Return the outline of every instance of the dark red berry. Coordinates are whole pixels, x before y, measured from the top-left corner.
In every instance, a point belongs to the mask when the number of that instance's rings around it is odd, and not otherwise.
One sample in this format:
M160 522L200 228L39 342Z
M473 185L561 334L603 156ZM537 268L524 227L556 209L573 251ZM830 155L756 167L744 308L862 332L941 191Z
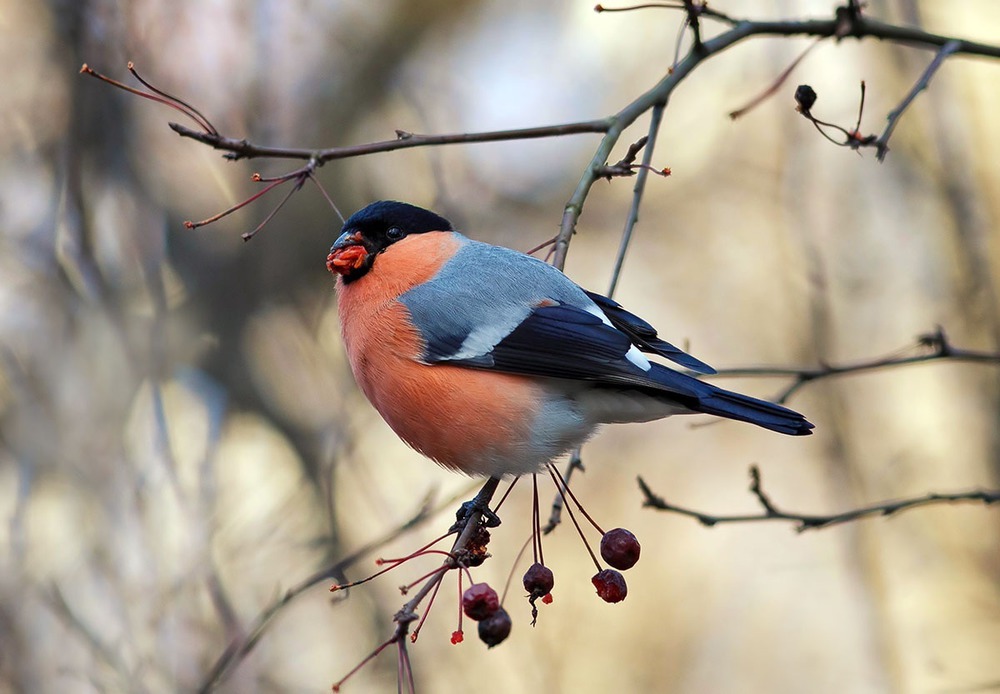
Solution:
M592 578L592 582L595 587L600 598L606 602L611 603L616 603L625 599L627 595L627 586L624 578L621 573L613 569L604 569L598 573Z
M500 610L499 598L495 590L485 583L478 583L472 585L463 592L462 603L464 614L471 619L478 621L486 618Z
M491 648L501 643L509 636L512 625L512 620L504 608L498 608L494 613L479 622L478 629L479 639Z
M623 528L616 528L605 533L602 538L600 547L601 555L608 564L620 570L627 570L636 564L640 555L640 545L636 537L629 531Z
M523 586L532 599L540 598L550 593L554 585L554 576L552 571L547 567L539 563L533 563L526 572L523 578Z

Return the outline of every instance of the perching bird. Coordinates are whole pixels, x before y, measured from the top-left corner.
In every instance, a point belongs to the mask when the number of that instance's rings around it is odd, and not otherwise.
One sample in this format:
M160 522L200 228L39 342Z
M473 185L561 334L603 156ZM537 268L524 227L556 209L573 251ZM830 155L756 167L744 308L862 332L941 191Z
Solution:
M607 297L585 291L553 266L516 251L471 240L454 230L449 221L425 209L395 201L378 201L351 215L327 258L327 268L337 275L338 305L343 337L356 382L390 427L410 446L445 467L478 476L516 475L538 471L544 464L585 441L602 423L645 422L676 414L705 413L746 422L789 435L809 435L813 426L802 415L779 405L727 391L647 359L643 352L660 355L696 373L713 374L713 368L659 338L654 328Z

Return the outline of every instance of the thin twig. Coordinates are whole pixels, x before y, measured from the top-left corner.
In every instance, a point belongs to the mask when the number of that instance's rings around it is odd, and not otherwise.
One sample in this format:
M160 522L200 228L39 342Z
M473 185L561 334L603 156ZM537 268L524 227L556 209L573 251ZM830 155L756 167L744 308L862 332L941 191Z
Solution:
M632 200L623 231L613 268L607 296L612 299L617 288L625 258L632 239L634 227L638 221L640 207L656 143L657 136L664 112L664 105L657 105L652 108L650 123L645 139L642 166L639 170L633 190Z
M970 502L977 502L989 505L1000 503L1000 490L971 490L962 492L938 493L933 492L917 497L885 501L839 513L825 515L794 513L781 510L774 504L763 490L760 472L757 465L750 466L751 483L750 490L762 507L764 512L753 514L727 515L715 515L672 504L652 490L641 476L637 480L644 499L643 506L696 519L702 524L709 527L726 523L743 523L769 521L793 522L797 532L824 528L875 516L887 517L907 509L935 504Z
M346 570L362 559L398 538L406 532L422 525L457 499L466 496L467 491L463 491L431 508L430 499L424 499L416 512L405 522L339 560L317 571L286 591L256 616L245 632L228 644L196 691L203 694L212 691L228 677L234 667L252 651L264 634L274 617L290 603L316 585L332 579L339 579Z
M725 369L720 369L712 377L743 377L747 376L762 377L789 376L794 378L793 382L773 400L784 405L803 385L826 378L933 361L944 360L964 362L996 364L1000 363L1000 352L986 352L953 347L943 330L939 327L935 332L919 336L914 345L907 349L932 349L929 353L907 356L894 355L838 365L824 364L817 367L744 367Z
M599 4L594 7L594 11L600 13L618 13L649 9L665 9L690 11L688 2L651 2L619 7L609 7ZM715 19L730 25L737 23L733 18L708 6L707 3L692 3L699 17L707 17Z
M499 478L489 478L468 506L471 510L463 522L462 530L451 549L451 555L441 566L446 569L456 568L457 565L453 557L460 554L467 546L475 533L482 518L484 511L489 509L489 504L500 482ZM402 638L407 633L409 623L418 619L416 610L422 601L435 587L443 578L447 571L439 571L429 578L411 599L396 613L394 620L398 624L394 638Z
M227 152L226 158L232 160L258 157L315 160L318 166L333 160L418 147L533 139L591 133L605 133L610 123L604 119L509 130L431 135L416 134L397 130L397 139L316 150L311 149L272 147L257 145L245 139L238 139L192 129L174 122L167 124L179 135L205 144L215 149Z
M731 29L703 42L700 51L692 51L655 85L609 119L611 123L576 188L565 205L552 263L560 269L564 267L569 244L591 188L623 131L641 115L658 104L665 105L675 88L703 61L751 37L768 36L797 36L834 37L840 40L847 37L862 38L870 37L920 47L940 47L951 42L957 43L952 55L962 54L1000 58L1000 46L962 40L931 33L914 28L896 26L868 18L859 13L839 12L836 18L827 20L780 21L755 21L725 18L734 23Z
M956 40L950 40L941 47L933 60L924 71L901 103L888 114L886 128L875 143L877 161L883 161L889 150L888 141L892 134L902 115L919 94L929 86L930 80L946 59L957 51L962 44Z
M549 519L540 532L544 535L551 533L561 522L561 515L564 504L564 496L557 491L553 500ZM572 451L564 473L562 474L562 478L568 487L571 477L576 470L584 470L581 454L581 449L578 447Z
M778 76L765 90L753 98L743 106L732 111L728 114L731 119L735 120L741 117L776 93L787 80L794 70L807 56L807 55L827 37L818 37L805 48Z
M486 132L443 135L420 135L398 130L395 140L319 150L296 148L264 147L245 140L221 136L207 129L200 132L175 123L169 124L178 134L227 152L226 157L233 160L250 157L314 159L320 165L331 160L415 147L463 143L517 140L585 133L604 133L600 143L576 188L565 206L554 250L553 264L560 269L564 267L569 244L590 189L625 129L644 113L657 105L665 106L674 89L703 61L751 37L772 36L796 36L874 38L922 47L942 47L950 43L949 53L1000 58L1000 46L968 41L926 32L916 28L898 26L867 18L851 6L838 8L834 18L793 21L753 21L728 17L699 6L701 15L715 18L730 24L732 28L708 40L704 40L650 89L612 116L603 119L540 127ZM111 83L143 96L178 106L155 95L146 94L107 79ZM681 3L684 9L694 5ZM94 74L85 65L84 72Z

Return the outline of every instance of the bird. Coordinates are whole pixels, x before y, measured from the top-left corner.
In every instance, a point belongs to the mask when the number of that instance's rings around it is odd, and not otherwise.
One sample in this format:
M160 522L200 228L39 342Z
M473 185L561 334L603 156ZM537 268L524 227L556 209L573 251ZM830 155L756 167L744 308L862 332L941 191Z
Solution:
M583 289L554 266L518 251L473 240L455 230L447 218L406 202L383 200L372 203L348 217L327 258L327 269L336 276L337 311L348 358L357 385L393 431L409 446L446 468L475 477L506 477L533 473L590 438L602 424L653 421L670 415L700 413L746 422L786 435L811 435L814 425L790 408L717 387L692 375L716 373L712 367L660 338L652 326L610 298ZM652 360L646 354L664 358L687 370L681 371Z

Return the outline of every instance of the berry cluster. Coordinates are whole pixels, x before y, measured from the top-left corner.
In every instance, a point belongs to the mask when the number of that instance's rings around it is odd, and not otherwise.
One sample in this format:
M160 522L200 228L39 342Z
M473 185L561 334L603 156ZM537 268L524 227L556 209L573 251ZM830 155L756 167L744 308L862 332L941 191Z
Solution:
M613 568L600 570L591 580L600 598L606 602L615 603L624 600L627 595L627 586L623 575L618 570L627 570L637 563L640 553L640 545L634 534L623 528L616 528L603 534L600 547L601 557Z
M331 586L331 591L341 591L367 582L413 560L432 555L443 555L446 559L438 568L399 588L404 595L419 585L415 596L396 614L397 629L395 634L379 646L332 688L337 692L348 678L390 645L397 644L401 666L405 671L409 667L405 647L405 641L415 642L432 606L444 577L453 571L457 574L460 599L458 627L451 635L452 645L463 642L462 618L477 621L479 639L491 648L505 641L511 633L512 620L496 590L485 582L473 582L470 569L482 565L489 556L488 547L491 538L488 528L500 524L495 512L506 498L506 493L494 509L473 508L476 526L469 528L469 502L458 511L456 523L448 532L411 553L397 558L378 558L375 563L381 568L373 574L359 580ZM562 502L597 569L591 580L600 598L609 603L621 602L627 595L627 585L621 572L635 566L640 556L640 545L634 534L621 527L604 532L582 506L558 471L550 465L549 470ZM531 542L534 560L521 579L531 609L533 626L537 621L539 601L547 605L553 603L554 573L545 563L542 550L542 536L559 522L551 520L544 531L540 523L537 476L533 476L534 490ZM601 534L600 557L610 568L604 568L588 542L576 515L577 511ZM456 542L451 552L434 549L435 545L455 533L469 535ZM463 592L462 583L467 577L470 584ZM427 598L421 615L416 609ZM411 622L416 622L415 628L410 629Z
M491 648L502 642L509 636L513 622L506 610L501 606L499 597L495 590L486 583L475 583L465 590L462 596L462 608L466 617L478 622L478 632L480 640ZM457 642L453 634L453 644Z

